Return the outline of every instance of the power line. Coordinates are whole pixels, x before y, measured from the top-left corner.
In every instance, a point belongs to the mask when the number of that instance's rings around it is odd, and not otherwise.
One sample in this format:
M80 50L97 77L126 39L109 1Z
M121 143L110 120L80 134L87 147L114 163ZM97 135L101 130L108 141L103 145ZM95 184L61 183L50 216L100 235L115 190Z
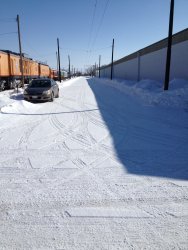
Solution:
M89 51L92 51L92 49L94 46L100 30L105 16L106 11L108 7L110 0L106 0L106 4L105 4L101 18L99 23L98 28L96 32L96 34L91 45L91 50ZM87 62L91 61L90 60L91 54L92 53L88 54Z
M108 47L98 48L94 50L89 50L81 49L67 48L62 48L60 47L61 50L68 51L77 51L88 52L86 53L90 52L89 53L97 51L107 49L112 47L110 46L106 46Z
M102 17L101 17L99 25L97 30L96 35L93 41L92 46L93 48L96 41L97 37L102 25L105 15L107 9L109 4L110 0L107 0L103 11Z
M88 44L87 48L89 48L86 50L91 51L91 42L94 25L94 22L96 10L97 4L97 0L96 0L93 13L92 21L90 30ZM86 61L89 61L90 55L91 54L87 54L87 58Z
M96 52L101 51L103 51L111 49L112 46L111 45L106 47L100 48L93 50L88 51L88 57L86 65L87 64L92 64L90 62L92 58L92 61L95 55L96 57Z
M96 51L108 49L112 47L111 45L106 47L100 48L93 50L87 51L90 52L95 52Z
M25 52L26 50L26 48L30 51L30 55L31 53L34 54L39 58L44 58L42 59L47 61L47 56L54 55L54 52L53 52L42 54L37 50L33 48L29 42L24 39L23 38L25 46L24 45L25 48Z
M0 18L0 22L16 22L16 18Z
M89 50L90 43L91 41L92 31L93 33L94 22L96 11L97 4L97 0L95 2L93 14L91 25L90 31L89 34L88 46L87 46Z
M14 34L18 32L8 32L6 33L0 33L0 36L11 34Z
M86 52L88 50L82 49L68 48L62 48L60 47L61 50L68 51L81 51Z

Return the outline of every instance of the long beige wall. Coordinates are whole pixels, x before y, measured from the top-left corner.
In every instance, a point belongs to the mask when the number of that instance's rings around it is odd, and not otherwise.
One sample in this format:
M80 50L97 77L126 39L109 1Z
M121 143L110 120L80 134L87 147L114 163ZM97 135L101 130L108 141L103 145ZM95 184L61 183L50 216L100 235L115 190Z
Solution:
M163 82L165 75L166 60L167 46L167 39L158 42L150 46L130 55L119 60L114 63L113 78L119 78L131 80L151 79ZM173 40L171 63L170 79L179 78L188 79L188 29L185 30L174 35ZM110 78L110 74L111 70L110 65L102 68L101 71L101 76Z

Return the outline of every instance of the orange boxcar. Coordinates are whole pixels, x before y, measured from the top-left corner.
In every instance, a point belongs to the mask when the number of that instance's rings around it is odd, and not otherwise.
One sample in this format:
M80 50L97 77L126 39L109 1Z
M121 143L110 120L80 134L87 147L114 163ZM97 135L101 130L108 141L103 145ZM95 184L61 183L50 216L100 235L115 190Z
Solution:
M50 70L49 66L41 63L39 63L39 77L50 77Z
M6 80L5 80L9 75L9 69L8 58L8 54L3 52L4 51L0 51L0 90L3 90L5 87Z
M39 70L38 63L35 61L30 61L30 70L31 78L34 79L32 78L37 78L39 75Z
M0 84L1 86L3 82L4 88L8 87L11 88L16 86L17 82L20 78L21 75L19 62L19 58L18 54L8 51L0 51Z
M50 69L50 78L54 79L55 80L59 79L58 78L57 70L53 69Z
M6 50L2 50L1 52L0 50L0 89L7 88L13 88L21 84L21 64L20 55L17 53L10 51ZM23 66L23 70L24 82L27 83L32 79L40 77L50 78L54 78L55 74L55 72L49 68L48 64L39 63L35 61L30 58L23 56L22 58Z

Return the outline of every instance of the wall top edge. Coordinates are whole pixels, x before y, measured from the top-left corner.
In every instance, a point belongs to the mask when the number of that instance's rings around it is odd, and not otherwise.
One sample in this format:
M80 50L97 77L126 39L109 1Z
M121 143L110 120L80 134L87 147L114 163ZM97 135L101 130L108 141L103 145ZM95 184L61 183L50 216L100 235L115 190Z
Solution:
M167 47L168 39L169 38L165 38L144 48L137 51L118 60L113 63L115 65L128 61L134 59L138 57L138 55L141 56L154 52ZM177 33L172 36L172 45L173 45L186 41L188 41L188 28ZM104 66L102 66L101 69L109 68L108 67L112 65L110 64Z

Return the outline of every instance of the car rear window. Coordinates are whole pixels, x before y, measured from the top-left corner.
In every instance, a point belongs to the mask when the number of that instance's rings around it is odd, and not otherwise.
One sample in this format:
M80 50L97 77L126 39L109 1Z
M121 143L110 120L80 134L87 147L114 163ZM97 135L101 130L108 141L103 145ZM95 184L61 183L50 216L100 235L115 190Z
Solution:
M51 87L51 81L47 80L33 80L29 85L29 87L33 88L37 88L37 87L41 88L46 87Z

